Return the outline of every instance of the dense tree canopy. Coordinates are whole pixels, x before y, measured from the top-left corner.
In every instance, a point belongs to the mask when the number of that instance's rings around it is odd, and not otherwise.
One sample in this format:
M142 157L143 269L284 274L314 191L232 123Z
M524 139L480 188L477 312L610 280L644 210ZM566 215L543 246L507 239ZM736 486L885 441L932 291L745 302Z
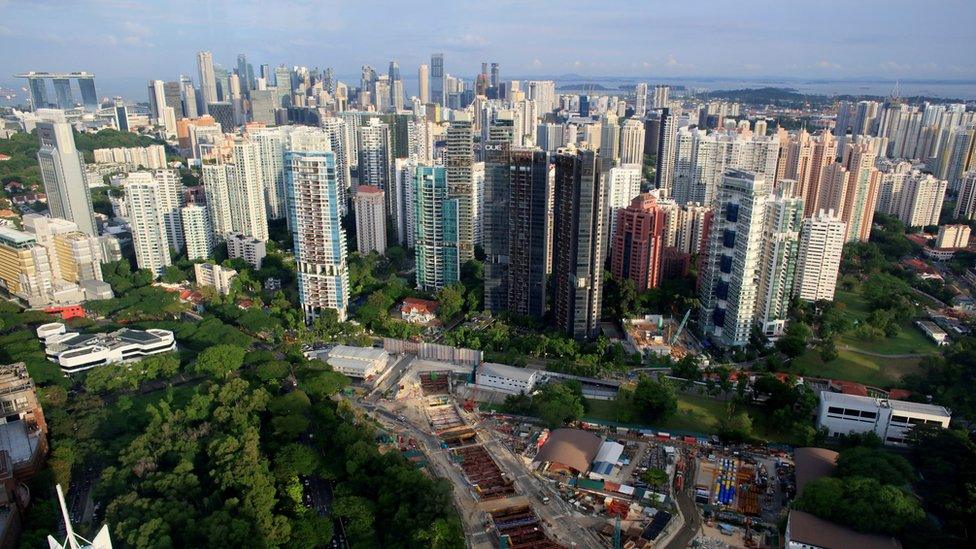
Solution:
M674 413L677 409L677 399L674 389L666 378L655 380L648 377L642 377L634 390L633 401L643 420L648 423L665 419Z

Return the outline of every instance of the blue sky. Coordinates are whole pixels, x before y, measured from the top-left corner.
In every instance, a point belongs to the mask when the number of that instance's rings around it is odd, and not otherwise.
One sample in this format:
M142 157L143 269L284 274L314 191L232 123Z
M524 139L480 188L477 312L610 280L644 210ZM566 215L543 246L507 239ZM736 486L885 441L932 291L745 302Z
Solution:
M470 78L483 60L500 62L503 76L546 76L574 73L593 76L690 77L726 76L759 77L922 79L976 79L976 0L817 0L812 2L732 0L697 0L676 2L468 1L375 2L215 0L141 2L133 0L0 0L0 82L11 82L10 75L21 70L90 70L102 81L165 79L196 72L194 52L211 49L217 62L231 67L240 51L256 66L261 63L334 67L339 75L355 75L363 63L384 70L389 59L397 58L406 77L435 50L445 52L447 72Z

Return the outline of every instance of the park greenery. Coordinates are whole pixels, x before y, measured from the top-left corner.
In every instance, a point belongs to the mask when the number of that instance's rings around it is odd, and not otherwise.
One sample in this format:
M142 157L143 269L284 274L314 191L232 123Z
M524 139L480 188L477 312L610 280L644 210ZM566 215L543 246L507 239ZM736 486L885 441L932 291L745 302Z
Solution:
M558 383L549 383L542 386L530 395L520 393L507 396L502 406L502 410L508 413L519 415L539 417L549 428L557 428L571 423L580 419L585 411L585 404L580 383L576 381L566 381Z
M882 447L880 439L872 434L844 438L833 474L810 482L794 503L794 507L862 532L896 536L906 547L963 547L972 545L972 525L976 518L976 445L965 431L921 426L915 428L910 438L911 453L904 456Z
M39 141L35 132L18 132L5 139L0 139L0 154L7 154L11 158L0 163L0 183L5 184L14 181L21 183L28 192L42 191L42 180L36 156L39 149ZM152 137L142 136L128 132L122 132L112 129L104 129L94 133L74 133L76 148L83 153L86 162L90 163L94 160L92 151L101 148L129 147L144 146L161 143Z

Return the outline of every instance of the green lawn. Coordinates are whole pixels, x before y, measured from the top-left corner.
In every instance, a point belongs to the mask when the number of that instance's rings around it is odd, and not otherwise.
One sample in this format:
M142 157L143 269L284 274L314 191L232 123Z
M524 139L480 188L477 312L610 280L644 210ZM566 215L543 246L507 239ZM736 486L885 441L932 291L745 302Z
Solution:
M919 358L893 358L872 356L841 348L846 345L854 349L887 355L924 354L936 354L939 348L927 338L914 324L911 319L901 324L899 333L893 337L875 341L862 340L849 333L838 338L838 358L828 364L822 361L817 350L811 349L790 363L788 370L803 375L852 381L884 388L891 388L904 376L918 371ZM866 302L859 292L846 290L837 290L835 301L846 304L846 310L856 321L865 321L870 311Z
M876 341L866 341L858 339L851 334L845 334L838 339L839 343L855 348L877 353L893 355L904 354L925 354L936 353L938 349L915 325L913 320L907 320L900 325L901 330L896 336ZM838 290L836 294L835 300L845 304L852 317L859 321L866 319L870 311L866 302L860 294L852 291Z
M817 350L811 349L801 356L791 361L788 370L800 375L852 381L882 388L891 388L905 375L917 372L920 359L908 358L884 358L865 355L847 350L839 350L837 358L829 363L823 363Z
M709 434L714 433L718 426L719 420L726 412L726 403L715 399L678 393L678 410L675 415L659 424L646 426L654 429L690 431ZM586 414L586 418L638 425L642 423L640 419L634 416L632 409L628 402L619 400L615 401L591 400L587 399L589 410Z

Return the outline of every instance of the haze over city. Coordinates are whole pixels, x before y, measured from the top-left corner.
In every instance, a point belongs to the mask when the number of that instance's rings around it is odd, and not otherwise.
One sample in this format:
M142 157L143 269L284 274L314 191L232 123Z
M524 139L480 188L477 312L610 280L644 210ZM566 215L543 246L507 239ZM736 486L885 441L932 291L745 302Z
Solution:
M429 51L444 51L451 74L467 75L486 57L501 63L509 76L526 78L575 74L593 77L613 76L696 80L703 77L747 81L751 79L857 81L976 81L976 64L969 48L976 39L976 4L966 1L818 2L817 7L799 10L785 2L621 2L610 5L557 2L418 2L391 6L381 2L284 1L280 2L203 0L158 3L123 0L82 0L75 3L3 0L0 4L4 16L0 24L0 82L11 84L10 75L25 70L86 70L97 73L108 93L127 95L145 78L193 73L193 52L209 48L226 65L241 51L262 63L334 67L339 76L355 75L360 65L393 58L403 66L417 66ZM953 87L937 95L968 97L965 88ZM913 24L938 19L938 25Z

